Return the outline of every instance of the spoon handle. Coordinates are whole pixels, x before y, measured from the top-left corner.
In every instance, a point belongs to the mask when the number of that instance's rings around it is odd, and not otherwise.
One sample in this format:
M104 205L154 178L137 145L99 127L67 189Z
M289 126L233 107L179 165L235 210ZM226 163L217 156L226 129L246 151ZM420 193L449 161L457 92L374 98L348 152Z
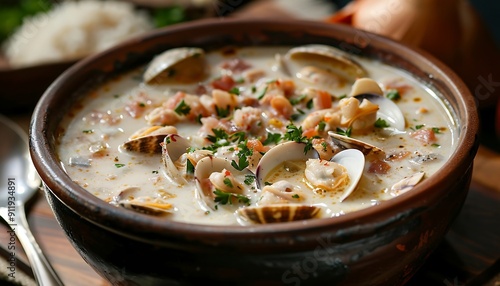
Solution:
M24 206L23 204L18 204L18 223L15 228L15 232L23 248L26 253L36 280L39 286L60 286L64 285L46 258L31 232L26 218Z

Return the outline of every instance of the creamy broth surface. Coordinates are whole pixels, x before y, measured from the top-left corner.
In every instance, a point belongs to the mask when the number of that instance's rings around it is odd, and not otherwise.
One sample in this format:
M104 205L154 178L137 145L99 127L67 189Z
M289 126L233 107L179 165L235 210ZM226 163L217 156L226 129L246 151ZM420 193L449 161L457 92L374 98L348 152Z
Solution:
M454 121L446 106L433 91L411 78L409 74L378 62L359 57L353 58L366 70L366 77L375 81L383 92L382 97L390 97L405 117L404 130L395 130L389 122L379 120L377 112L361 116L350 125L344 121L348 116L337 109L341 101L349 98L354 82L333 77L333 83L315 75L307 79L294 74L296 69L313 64L290 60L283 65L283 57L291 47L249 47L245 48L206 51L206 77L192 83L147 83L143 80L144 66L106 82L92 89L68 114L61 123L61 132L57 151L63 167L72 179L95 196L118 207L130 207L135 200L146 206L135 210L177 221L200 224L220 224L225 225L254 223L237 210L254 206L291 205L317 206L319 210L313 217L333 217L379 204L409 190L393 189L393 185L407 177L423 171L423 181L440 169L455 149L457 133ZM331 190L319 187L304 175L307 160L288 160L289 152L282 151L283 164L279 164L259 187L254 176L259 158L276 145L268 138L272 135L283 138L276 144L283 144L285 133L294 131L301 132L298 139L309 144L313 152L319 150L319 162L328 163L330 158L344 148L330 138L328 132L340 133L381 148L384 152L366 154L362 175L354 191L342 201L343 185ZM177 165L184 183L173 180L164 164L164 154L140 152L126 149L123 144L139 131L152 126L166 127L167 133L176 133L191 144L188 153L197 150L206 158L223 157L231 165L249 164L242 174L232 171L230 177L219 171L220 179L228 189L218 191L206 178L201 184L210 189L200 189L183 156ZM224 131L228 138L214 144L207 136L217 137L213 129ZM274 185L275 191L264 192L263 189ZM249 153L240 161L244 149ZM324 109L332 110L325 117ZM340 116L336 122L331 116ZM235 183L241 187L236 191Z

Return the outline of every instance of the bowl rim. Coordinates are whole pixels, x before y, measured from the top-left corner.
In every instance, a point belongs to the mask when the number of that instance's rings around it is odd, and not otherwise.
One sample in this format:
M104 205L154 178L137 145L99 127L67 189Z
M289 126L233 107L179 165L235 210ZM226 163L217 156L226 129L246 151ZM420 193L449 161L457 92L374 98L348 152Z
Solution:
M399 214L404 210L414 209L415 204L429 201L437 192L432 193L432 185L440 186L444 183L438 179L450 177L453 170L452 166L459 166L474 156L477 148L478 117L474 100L468 89L459 77L443 63L424 51L397 42L385 37L353 28L349 26L305 20L249 19L224 18L197 20L154 30L99 53L80 60L55 80L39 100L32 116L29 135L31 157L38 172L48 190L65 205L82 217L100 226L125 235L130 235L137 239L142 239L144 234L151 234L151 229L160 236L196 237L217 238L222 232L225 237L238 238L272 233L277 234L299 234L306 229L353 228L353 222L368 225L388 214L394 215ZM130 45L138 45L142 42L159 37L166 37L172 33L180 33L198 28L217 29L226 27L226 25L257 25L261 27L272 25L292 25L303 30L316 29L332 31L332 38L336 38L335 32L352 35L362 32L370 37L369 45L384 49L405 57L412 63L419 61L423 65L433 69L433 77L443 81L452 94L462 94L454 97L465 118L462 126L457 126L460 132L455 150L448 161L432 176L415 187L412 191L376 205L337 217L275 224L243 226L207 225L179 222L147 216L112 206L86 191L70 179L61 166L50 146L53 134L47 134L47 123L50 119L50 101L62 86L84 67L102 58L112 57L113 53ZM134 228L134 234L126 232L132 227Z

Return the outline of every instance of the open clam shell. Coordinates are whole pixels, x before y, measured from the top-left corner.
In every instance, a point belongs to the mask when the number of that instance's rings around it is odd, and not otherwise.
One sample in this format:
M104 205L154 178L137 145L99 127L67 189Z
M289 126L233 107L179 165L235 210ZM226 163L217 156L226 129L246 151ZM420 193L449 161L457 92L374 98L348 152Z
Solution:
M164 172L167 178L169 178L171 181L180 185L187 183L186 180L182 174L178 169L175 163L181 156L187 152L187 150L190 146L190 142L186 139L176 134L170 134L165 137L161 146L162 150L162 159L164 167Z
M166 136L173 134L177 132L177 128L170 126L151 126L153 127L144 128L137 131L130 137L128 141L123 144L123 148L128 151L141 152L139 153L160 154L162 151L161 144Z
M160 54L153 59L144 73L143 78L146 83L163 83L167 82L188 83L193 83L202 80L205 75L206 64L205 59L205 53L203 49L194 47L182 47L170 49Z
M174 211L173 205L167 202L160 198L143 197L139 196L140 188L136 187L130 187L123 190L114 198L112 203L118 206L138 212L150 215L159 216L168 214Z
M162 151L161 143L162 143L167 134L155 134L153 135L148 135L130 140L123 144L124 149L128 151L133 151L143 153L147 153L152 154L161 153Z
M291 204L273 204L275 205L257 206L245 207L237 210L237 214L246 221L261 224L296 221L301 220L311 219L317 216L322 208L313 205Z
M391 194L395 195L396 196L406 192L410 190L422 180L425 174L426 173L421 171L413 174L405 178L394 184L391 188Z
M377 117L383 119L389 124L389 128L392 128L399 132L404 132L406 123L405 118L402 112L398 106L391 100L383 96L380 96L376 94L364 93L353 96L361 101L364 99L366 99L373 103L378 105L379 109L377 112Z
M340 152L335 155L330 161L337 163L345 167L349 176L349 183L345 188L339 200L341 202L345 200L356 188L363 173L364 168L365 164L365 158L364 154L360 151L356 149L348 149Z
M247 184L244 181L247 176L255 177L255 175L249 170L245 168L241 172L232 166L230 161L225 159L210 156L201 159L197 164L195 168L194 174L196 186L196 197L201 207L206 211L215 210L215 199L213 191L214 184L208 180L214 172L221 172L225 170L229 171L236 180L240 183L243 188L239 190L241 195L245 195L250 190L255 190L255 180L251 180L251 183Z
M292 69L290 63L293 61L298 61L312 66L316 66L340 75L344 78L353 81L357 78L364 77L368 74L366 71L360 64L355 61L346 53L334 47L325 45L314 44L312 45L306 45L293 48L288 51L285 57L288 61L288 66L291 73L297 72L297 69Z
M377 113L377 117L386 121L394 131L404 132L405 126L405 118L399 107L391 100L383 96L384 95L383 91L377 82L370 78L357 78L353 85L349 96L357 99L361 102L365 99L379 106Z
M301 160L305 161L308 159L319 158L319 154L316 150L312 148L306 152L304 152L306 145L305 143L299 143L291 141L279 144L272 148L263 155L257 167L256 172L256 178L257 186L260 190L264 186L265 180L269 173L275 168L286 161L297 161Z
M347 149L356 149L362 152L365 156L369 154L380 155L386 153L381 149L373 145L354 138L353 138L338 134L330 130L328 133L334 143L342 148Z

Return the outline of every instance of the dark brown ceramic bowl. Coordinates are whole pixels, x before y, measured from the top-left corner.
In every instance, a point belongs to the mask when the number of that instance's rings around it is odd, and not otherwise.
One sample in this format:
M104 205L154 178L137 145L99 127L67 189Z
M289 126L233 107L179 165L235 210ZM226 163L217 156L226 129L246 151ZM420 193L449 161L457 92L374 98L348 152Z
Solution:
M473 98L461 80L445 66L429 56L384 38L348 27L316 22L217 19L190 23L156 31L79 62L68 70L53 83L40 100L33 115L30 136L31 154L35 165L45 185L46 194L52 209L71 242L85 260L101 275L115 285L185 285L217 282L225 284L271 285L278 284L302 285L309 284L392 285L403 284L411 277L440 242L464 202L471 177L473 159L476 153L478 121ZM412 191L379 205L331 219L318 219L288 223L250 226L211 226L179 223L135 213L121 208L117 208L95 197L73 182L63 170L55 153L59 122L69 107L78 97L82 88L147 62L156 54L169 48L180 46L220 47L228 45L299 45L308 43L321 43L336 46L349 52L365 55L406 70L433 89L443 94L457 123L458 145L450 160L434 175L417 186Z

